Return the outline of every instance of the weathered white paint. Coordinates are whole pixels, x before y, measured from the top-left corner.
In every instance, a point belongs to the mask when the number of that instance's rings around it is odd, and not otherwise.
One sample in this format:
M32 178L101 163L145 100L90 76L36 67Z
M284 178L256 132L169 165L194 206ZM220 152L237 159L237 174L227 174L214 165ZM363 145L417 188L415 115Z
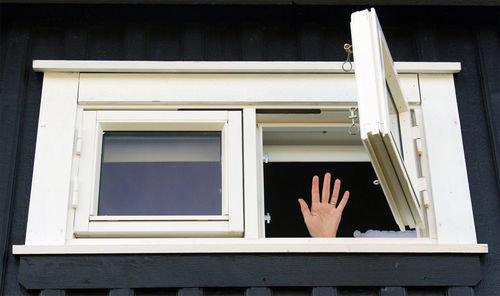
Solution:
M35 158L26 236L26 245L61 245L65 243L67 215L69 211L69 202L71 182L71 170L75 137L74 128L76 119L77 105L78 73L46 73L44 77L35 154Z
M110 111L83 111L83 140L79 174L80 197L76 208L74 232L77 237L120 237L129 236L133 237L158 236L240 236L243 232L243 190L242 159L242 122L241 111L129 111ZM212 221L209 216L201 217L193 217L191 222L187 216L180 219L173 216L140 219L140 217L120 219L120 217L97 217L98 190L102 132L107 130L185 130L210 130L222 132L222 215Z
M426 75L420 75L420 81L422 96L422 114L426 140L425 154L427 155L432 195L432 203L435 213L437 237L440 243L476 243L476 236L465 161L458 110L454 88L453 76L449 74L435 75Z
M259 210L259 203L257 198L259 185L258 184L258 160L257 146L256 113L255 108L245 108L243 111L243 135L244 183L244 207L245 227L244 238L260 238L259 221L262 217Z
M370 156L372 163L395 219L401 230L408 226L412 228L419 227L424 228L421 209L416 196L413 185L406 170L400 150L404 147L397 148L391 127L397 119L393 119L389 112L391 103L390 91L400 124L396 128L396 133L411 133L410 117L408 103L400 86L398 75L393 66L392 58L381 29L374 9L354 12L351 17L351 32L354 51L354 58L357 69L356 74L360 128L361 137ZM410 142L409 137L401 137Z
M90 204L86 211L87 227L75 230L80 237L75 240L66 229L67 225L72 226L72 210L69 205L70 190L71 169L78 126L76 115L79 73L45 73L31 202L25 246L13 246L16 254L160 253L179 252L402 252L485 253L488 246L476 242L457 113L452 75L420 74L420 88L417 74L400 74L405 73L454 73L460 70L460 63L396 63L403 94L413 104L420 104L420 90L425 103L422 107L425 128L423 146L428 158L428 181L431 185L430 196L429 222L433 227L435 217L437 231L430 230L432 239L424 238L396 240L389 238L377 240L369 239L264 239L263 221L262 138L262 128L255 129L255 108L346 108L357 103L357 93L353 74L345 74L340 71L341 63L258 62L254 63L186 62L127 62L61 61L52 71L118 72L131 74L81 74L80 95L86 110L127 109L131 110L193 108L235 108L244 110L243 127L239 118L239 131L244 127L244 138L236 149L251 154L233 161L245 164L244 179L240 168L239 180L246 182L244 191L239 187L239 194L245 193L245 202L235 206L253 215L244 218L248 238L162 238L150 239L151 233L162 236L196 236L203 232L204 236L242 235L243 216L233 229L224 221L211 221L205 225L192 221L201 225L196 231L190 226L178 221L146 221L141 225L134 225L135 221L89 221L89 215L95 205ZM49 61L34 62L38 70L49 70L43 66L55 66ZM93 133L91 141L95 147L99 146L95 139L98 131ZM288 150L282 157L291 157ZM117 238L131 235L138 238ZM454 147L451 154L448 143ZM420 71L414 71L416 65L420 67ZM172 226L171 233L164 230ZM88 239L84 236L101 237ZM42 122L51 123L42 127ZM434 126L441 126L438 132ZM52 185L55 179L58 186ZM94 99L85 101L85 97Z
M357 93L354 75L348 74L183 74L93 74L81 74L78 100L79 104L136 104L165 105L186 104L190 105L207 104L306 104L343 104L357 102ZM410 102L419 103L418 81L416 74L406 74L401 76L404 92Z
M16 245L12 247L14 255L35 254L136 254L145 253L149 254L158 253L284 253L288 252L301 253L425 253L488 253L488 246L484 244L440 244L430 240L405 238L363 238L282 238L251 239L241 238L202 238L151 239L147 240L129 239L101 239L101 243L96 244L94 239L84 239L74 240L72 244L57 246L30 246Z
M38 72L49 72L114 73L227 73L342 73L346 73L342 68L343 62L194 62L186 61L178 62L156 61L95 61L87 60L83 61L79 60L33 60L33 69ZM398 73L459 73L462 65L458 62L396 62L395 65ZM354 68L349 72L354 73Z

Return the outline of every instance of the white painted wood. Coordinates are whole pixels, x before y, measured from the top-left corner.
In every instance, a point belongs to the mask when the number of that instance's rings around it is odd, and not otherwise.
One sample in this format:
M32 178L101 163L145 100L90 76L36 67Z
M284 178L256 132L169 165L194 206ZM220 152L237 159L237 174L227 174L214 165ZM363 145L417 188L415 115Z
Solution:
M414 104L412 105L420 104L420 95L417 74L400 74L396 75L398 76L399 85L403 94L403 95L406 100L408 104Z
M157 216L152 215L148 216L90 216L88 221L204 221L211 220L209 221L218 220L222 221L225 220L229 220L228 215L215 216L211 215L207 215L203 216L204 215L195 216L185 215L181 215Z
M344 105L339 104L333 105L328 103L322 104L307 105L299 103L288 103L284 104L280 103L274 104L269 104L241 103L233 103L229 104L223 103L212 104L206 103L202 103L194 105L192 104L184 104L180 102L177 104L152 104L145 102L147 103L122 104L118 103L114 104L80 104L87 110L134 110L138 111L143 110L179 111L186 110L221 110L241 109L247 107L252 107L260 109L307 109L342 110L346 110L354 104L352 103L348 103ZM258 114L259 117L262 114Z
M361 138L369 153L373 165L395 219L401 230L408 226L412 228L419 227L424 228L420 205L407 172L400 152L403 147L398 148L399 128L409 127L409 108L399 84L399 78L393 67L393 62L374 9L354 12L351 17L351 30L356 70L356 78L358 93L358 103ZM397 112L394 116L390 116L391 97L388 92L391 92ZM400 127L396 126L395 132L391 127L395 121L394 117L399 117ZM401 130L402 134L409 131ZM410 141L407 137L405 141Z
M148 111L98 111L96 120L103 123L118 123L120 124L128 122L133 122L134 124L149 123L170 123L169 125L165 125L165 128L176 128L176 126L180 126L180 128L186 128L183 124L202 122L207 124L214 123L220 123L217 127L221 128L228 119L227 111L212 111L208 112L204 111L154 111L156 112ZM121 128L118 126L113 126L112 129ZM148 130L153 126L147 126ZM213 128L214 124L210 126Z
M403 93L400 83L398 74L395 68L393 60L386 41L377 19L374 11L375 20L377 24L377 28L379 29L380 38L379 38L383 64L383 73L385 77L385 81L387 84L387 90L389 90L399 113L408 111L408 103Z
M415 111L415 117L416 123L419 127L421 137L420 142L422 152L421 157L421 173L426 182L426 191L422 193L422 197L424 204L428 204L428 207L425 208L424 215L424 219L426 219L427 228L426 231L429 238L433 239L437 239L437 233L436 228L437 224L436 219L436 212L434 206L432 202L432 192L430 180L430 171L428 158L428 154L424 147L427 147L427 137L425 133L422 110L422 108L416 108ZM450 90L453 92L455 90Z
M397 238L280 238L251 239L239 238L183 238L143 239L126 239L117 238L113 239L100 239L104 244L95 244L95 239L83 239L73 240L71 245L51 246L35 246L13 245L13 254L18 255L51 254L142 254L177 253L284 253L288 252L299 253L423 253L459 253L468 254L488 252L488 246L484 244L439 244L427 239Z
M77 238L84 237L91 237L95 238L104 237L225 237L239 237L243 235L242 230L238 229L231 224L231 217L229 221L94 221L90 223L88 231L79 231L74 233Z
M282 104L351 104L357 102L357 93L354 75L348 74L185 74L81 74L79 93L79 104L148 104L152 105L204 104ZM403 82L404 91L410 102L419 103L418 80L416 74L407 74L400 77Z
M345 124L343 123L310 123L304 120L302 123L296 122L287 123L283 122L279 123L263 123L264 129L263 140L265 146L283 145L290 146L302 145L309 146L362 146L362 143L358 135L350 135L348 131L351 127L352 123ZM344 120L347 119L348 113L344 111Z
M73 154L73 159L71 172L70 176L71 180L71 194L70 199L71 207L68 212L67 223L66 239L73 239L73 231L72 231L74 223L76 209L79 203L80 191L78 179L80 167L81 153L83 134L82 123L83 125L83 111L81 108L77 108L76 119L74 128L74 132L76 136L75 142L75 150Z
M223 131L224 143L226 146L225 152L222 153L226 155L226 158L222 160L223 164L226 168L225 172L228 172L222 177L226 180L226 184L223 183L223 190L226 189L226 198L228 206L229 222L229 234L240 236L244 230L244 202L243 197L244 193L243 174L243 154L242 119L242 111L228 111L228 121L227 128Z
M405 103L404 96L412 106L420 104L421 94L424 131L422 141L425 180L430 207L426 210L430 239L393 240L337 239L321 241L314 239L264 239L263 214L262 148L268 152L272 161L335 161L339 159L366 159L368 154L360 152L358 148L333 147L328 153L320 148L262 146L262 127L255 128L255 108L299 108L344 109L357 103L358 94L353 74L346 74L341 69L342 62L153 62L131 61L34 61L34 70L43 71L85 73L45 73L30 208L25 246L14 246L14 251L20 254L79 253L257 252L409 252L479 253L487 252L487 246L476 244L474 227L452 75L440 75L435 73L456 73L460 71L460 63L396 63L391 70L390 53L383 48L379 55L385 58L386 77L391 88L395 87L396 100ZM98 185L97 169L101 129L130 130L180 130L194 127L223 131L225 139L236 139L226 151L240 151L223 155L225 164L236 163L234 170L224 176L224 186L229 185L226 209L230 216L217 216L211 220L176 221L174 217L151 217L138 221L135 216L128 221L88 215L96 212L95 196ZM244 108L243 124L240 115L230 115L227 120L237 122L232 124L196 116L187 121L180 118L163 124L159 118L144 119L145 109L194 108ZM81 103L93 119L85 128L90 131L82 145L81 161L75 156L77 121L77 92ZM72 238L73 232L65 229L73 224L73 211L70 207L70 194L76 186L79 192L76 213L83 211L84 215L75 215L75 232L79 239ZM245 221L245 238L190 238L141 238L147 236L204 236L242 236ZM138 110L130 113L132 124L119 118L124 111L100 111L105 109ZM76 184L69 184L72 178L82 171L86 171ZM378 108L370 105L368 116L376 116ZM367 48L355 46L355 54ZM375 161L374 166L382 167L385 163ZM404 134L404 147L410 137ZM82 77L78 94L78 76ZM396 182L393 175L386 182ZM408 107L404 104L399 109L404 111ZM398 91L396 75L401 86ZM414 73L433 73L419 76ZM210 111L211 114L228 111ZM237 182L230 181L232 175Z
M81 126L82 136L82 152L80 156L79 168L77 173L71 177L79 184L79 197L74 216L73 233L84 232L88 232L89 226L89 216L93 211L92 206L93 200L96 196L97 188L99 188L99 174L98 169L100 165L101 146L99 145L100 141L98 139L102 137L102 132L97 123L97 111L82 111L82 122Z
M476 237L465 160L462 142L460 123L454 88L453 75L420 75L420 82L422 97L422 108L423 126L426 137L426 146L424 152L427 155L431 187L431 205L434 206L437 236L440 243L476 243Z
M64 244L67 228L67 217L69 209L71 170L73 155L73 144L75 140L74 130L77 106L78 74L70 73L46 73L44 77L35 154L34 166L26 235L26 245L60 245Z
M81 74L79 98L79 103L103 103L110 104L114 102L129 103L146 103L189 104L206 103L213 104L222 102L227 103L290 102L328 102L334 100L339 103L353 101L356 97L354 80L349 75L333 74L196 74Z
M365 149L362 145L356 146L328 146L316 145L312 146L294 145L265 145L263 149L264 153L268 153L269 157L269 162L369 162L370 159Z
M142 61L112 61L46 60L33 60L33 69L38 72L93 72L91 73L102 72L110 73L114 72L123 73L129 72L136 73L345 73L342 69L343 62L188 62ZM460 63L456 62L396 62L396 68L399 73L458 73L461 69Z
M255 108L245 108L243 111L243 133L244 177L244 209L245 229L244 234L245 238L258 238L260 233L259 228L259 221L262 217L259 210L258 193L258 168L259 162L257 150L257 133L256 112Z
M258 202L259 217L258 221L259 233L259 238L265 238L265 213L264 176L264 164L263 141L263 128L262 124L257 124L257 128L256 132L257 138L256 144L257 154L258 172L257 170L258 176L258 196L257 194Z
M398 74L407 73L435 74L450 74L459 73L461 70L461 62L395 62L395 67L398 73Z
M127 111L83 111L81 167L78 178L80 193L80 197L75 216L74 234L78 237L130 236L134 237L143 236L226 236L230 235L239 236L243 233L243 195L242 154L242 134L241 111ZM222 132L222 215L214 218L212 222L210 216L194 217L191 222L185 215L181 220L178 216L152 217L145 218L138 216L132 218L127 216L101 217L97 216L99 177L102 133L109 130L177 130L209 130Z

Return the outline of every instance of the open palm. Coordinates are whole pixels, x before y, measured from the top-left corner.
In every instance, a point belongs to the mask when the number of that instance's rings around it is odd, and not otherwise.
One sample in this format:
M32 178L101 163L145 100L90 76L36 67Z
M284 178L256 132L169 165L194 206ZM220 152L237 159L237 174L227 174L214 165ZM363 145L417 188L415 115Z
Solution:
M324 177L322 193L320 201L319 186L319 176L313 176L311 194L312 197L311 210L303 199L298 199L304 219L304 220L309 232L312 237L335 237L340 223L343 210L345 207L349 198L349 191L345 191L339 204L337 205L341 182L339 179L335 179L333 191L330 198L330 192L331 174L327 172Z

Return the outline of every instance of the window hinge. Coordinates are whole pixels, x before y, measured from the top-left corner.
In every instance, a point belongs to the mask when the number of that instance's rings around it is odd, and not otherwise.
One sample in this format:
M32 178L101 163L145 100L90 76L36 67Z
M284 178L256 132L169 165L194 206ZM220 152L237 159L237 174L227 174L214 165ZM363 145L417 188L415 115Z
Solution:
M421 137L422 139L422 132L421 127L417 125L417 126L412 127L412 129L411 130L413 139L415 139L415 147L419 157L422 157L423 151L422 142Z
M417 191L419 191L419 192L427 190L427 185L426 178L424 177L420 177L419 179L418 177L416 184L417 182L416 187L417 185Z
M419 157L421 157L423 153L422 142L421 138L417 138L416 140L415 138L415 143L417 152Z
M71 204L71 207L75 209L77 208L78 202L79 188L78 175L80 162L80 158L82 149L82 129L83 128L79 127L76 133L77 134L75 146L75 150L74 161L73 163L75 167L75 174L72 180Z
M270 224L271 220L271 216L269 212L268 213L267 212L265 216L264 214L264 219L267 224Z
M429 209L429 201L428 197L427 190L425 190L421 192L424 205L425 208L428 209Z
M421 137L421 130L420 126L416 125L418 126L413 126L411 130L412 130L412 137L415 139L420 139Z
M76 145L75 153L78 157L81 153L82 147L82 132L80 127L77 131L77 134Z

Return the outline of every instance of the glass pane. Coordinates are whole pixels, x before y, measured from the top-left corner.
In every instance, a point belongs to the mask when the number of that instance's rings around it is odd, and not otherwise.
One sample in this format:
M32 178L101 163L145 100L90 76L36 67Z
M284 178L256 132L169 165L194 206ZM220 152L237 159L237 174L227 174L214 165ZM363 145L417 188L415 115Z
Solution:
M396 106L393 95L391 93L389 85L386 82L387 96L388 100L389 100L388 104L391 136L393 139L397 149L402 159L404 159L402 140L399 113Z
M221 178L221 132L144 132L105 132L103 139L98 215L222 215Z

